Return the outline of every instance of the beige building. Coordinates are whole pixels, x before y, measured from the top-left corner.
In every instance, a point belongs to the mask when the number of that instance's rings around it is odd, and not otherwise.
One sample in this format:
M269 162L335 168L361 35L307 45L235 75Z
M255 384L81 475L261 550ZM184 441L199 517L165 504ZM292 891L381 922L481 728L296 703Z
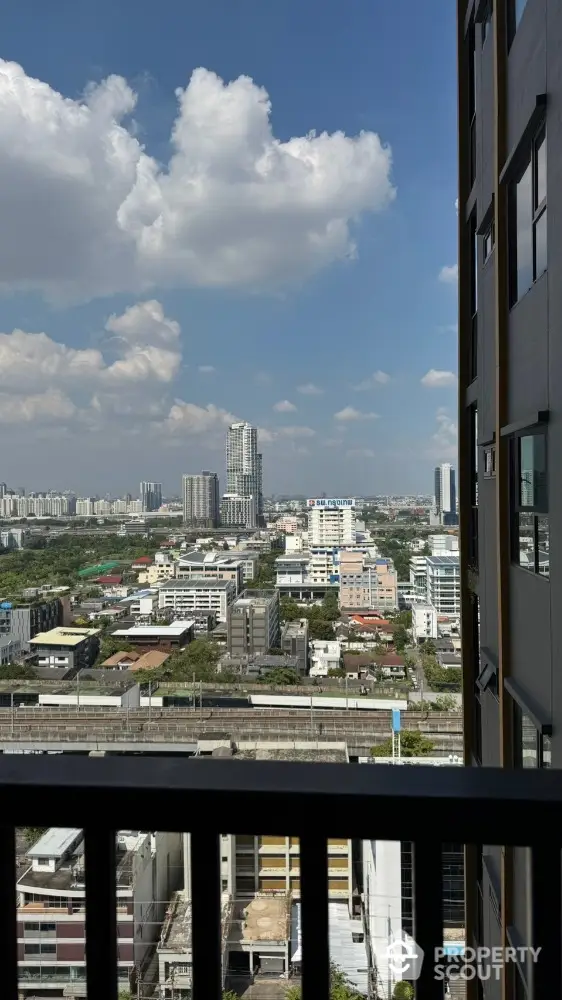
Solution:
M340 607L351 609L366 609L389 610L398 607L398 586L397 575L391 560L379 559L373 560L360 552L343 550L340 556Z

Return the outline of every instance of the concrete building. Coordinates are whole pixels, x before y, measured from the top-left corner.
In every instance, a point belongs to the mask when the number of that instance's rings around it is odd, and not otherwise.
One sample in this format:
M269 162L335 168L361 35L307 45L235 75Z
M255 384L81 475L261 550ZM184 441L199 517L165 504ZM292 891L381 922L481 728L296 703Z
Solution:
M220 503L220 523L222 527L244 529L255 529L258 524L258 504L255 495L245 495L230 493L222 496Z
M18 988L22 997L78 998L85 996L85 882L83 832L79 829L53 828L46 831L27 852L18 870L16 883L19 973ZM167 904L182 878L181 834L121 832L117 835L117 916L119 989L127 990L136 983L144 981L154 952Z
M253 498L255 502L255 511L260 524L263 514L262 469L262 457L258 450L258 432L256 428L245 422L239 422L230 426L227 432L226 447L226 494L245 498ZM231 524L241 522L222 522L222 505L221 508L221 523Z
M434 479L434 487L435 491L434 508L440 523L444 525L455 525L458 523L456 494L456 477L455 470L450 463L443 463L435 468Z
M310 547L355 545L356 541L356 525L355 500L345 501L346 506L340 506L344 501L326 501L308 500L308 535Z
M416 601L427 602L427 556L412 556L410 559L410 585Z
M483 5L457 0L459 75L459 421L463 697L466 764L530 769L559 768L562 761L561 684L558 654L562 639L557 552L562 520L560 466L562 419L558 403L561 368L561 231L559 170L562 136L559 108L562 97L562 9L558 0L522 0ZM485 947L511 940L525 946L533 945L532 926L534 918L530 850L489 846L469 850L469 937ZM486 984L486 998L538 995L531 966L505 971L500 982Z
M430 554L434 556L439 555L455 554L459 552L459 538L457 534L454 535L446 533L428 536L427 543L430 549Z
M23 528L13 528L5 528L0 531L0 546L6 550L22 549L25 545L29 537L29 531Z
M199 474L193 475L184 475L182 479L183 517L184 522L189 526L207 528L217 528L219 521L219 482L218 475L213 472L204 471Z
M70 617L69 601L67 597L62 598L56 597L51 599L31 601L20 606L14 606L14 602L0 602L0 637L20 644L20 647L27 650L30 639L42 632L46 632L65 624L65 617L68 621Z
M187 619L177 619L168 625L135 625L129 628L117 629L113 631L112 637L141 649L157 649L171 652L183 648L193 640L194 634L194 622Z
M328 676L330 671L339 669L341 666L341 643L336 640L311 640L309 650L310 676L317 677Z
M37 663L39 667L48 667L76 671L92 667L97 657L99 649L99 629L56 627L49 631L40 633L30 640L29 645L30 649L37 657Z
M176 569L176 578L179 580L195 578L204 579L232 580L235 585L237 594L241 592L244 580L243 561L233 554L221 551L204 551L194 550L180 557Z
M88 516L86 517L94 516L94 509L95 499L90 497L91 498L78 498L76 501L76 515L80 517Z
M438 633L437 628L437 610L433 605L425 603L417 602L411 605L412 617L412 636L415 642L419 642L429 638L437 638Z
M460 616L460 574L459 557L454 555L426 557L427 571L427 602L435 607L438 615L455 616Z
M148 482L144 481L140 483L140 498L142 511L147 512L158 511L162 504L162 483Z
M359 552L342 552L340 556L339 574L340 582L340 607L348 609L367 609L384 610L395 609L398 605L397 574L390 559L371 559Z
M271 648L279 648L279 595L277 591L246 591L229 606L227 618L227 649L230 655L234 657L259 653L267 654Z
M236 585L232 580L208 579L197 577L188 579L168 581L161 586L159 592L159 609L173 609L177 614L190 617L190 612L208 612L215 614L217 622L226 622L227 618L228 607L236 597Z
M280 647L283 653L297 658L298 664L298 669L301 674L306 675L308 671L308 620L305 618L298 621L287 622L282 626L281 635Z
M298 552L293 553L287 553L276 558L275 564L276 570L276 586L281 587L289 585L305 585L311 582L310 569L310 561L311 557L309 552Z
M173 555L165 551L160 551L155 553L154 562L145 569L140 571L137 578L139 583L153 585L163 581L175 578L177 562Z

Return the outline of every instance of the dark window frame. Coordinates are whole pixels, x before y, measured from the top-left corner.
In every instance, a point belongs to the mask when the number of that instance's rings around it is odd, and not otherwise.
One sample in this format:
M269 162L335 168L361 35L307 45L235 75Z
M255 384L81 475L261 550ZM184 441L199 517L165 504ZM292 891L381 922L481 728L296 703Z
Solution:
M548 241L548 217L547 212L548 190L548 176L545 172L545 193L542 199L538 200L539 151L544 145L546 157L547 130L544 117L533 135L529 145L528 152L515 177L509 185L508 196L508 224L510 232L509 273L509 286L510 308L515 307L518 303L548 269L548 242L546 246L544 267L540 268L537 262L537 228L544 218L547 228L546 237ZM518 285L518 256L517 252L518 238L517 213L518 207L518 186L529 169L531 174L530 210L531 248L531 280L529 286L519 292Z
M495 219L492 217L482 236L483 264L486 265L490 258L495 248Z
M508 22L509 44L511 45L520 24L526 8L528 0L509 0L508 5Z
M496 478L496 445L493 444L484 448L484 466L483 477L486 479Z
M513 762L515 768L543 769L551 767L551 738L549 733L543 732L541 728L537 728L535 721L525 709L512 698ZM532 733L531 738L534 742L535 764L525 764L523 755L524 733L525 728L528 736Z
M511 559L513 563L523 570L548 579L550 574L540 573L539 542L539 519L544 518L549 519L548 488L548 474L549 462L547 433L544 427L535 427L522 430L512 435L510 442L510 515L511 537ZM542 437L544 442L545 470L545 484L542 502L529 504L521 503L521 472L520 443L522 439L528 437ZM520 561L520 515L527 515L531 519L534 549L534 563L532 567L522 565Z

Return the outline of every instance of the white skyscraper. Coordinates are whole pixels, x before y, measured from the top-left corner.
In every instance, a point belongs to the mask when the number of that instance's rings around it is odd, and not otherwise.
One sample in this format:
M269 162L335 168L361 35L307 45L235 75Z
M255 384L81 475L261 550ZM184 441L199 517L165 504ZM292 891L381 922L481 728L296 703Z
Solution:
M445 525L455 525L457 522L456 499L456 481L455 470L451 464L447 463L443 463L435 468L434 480L435 486L435 509L440 522Z
M262 456L258 452L258 433L256 428L245 422L240 422L230 426L227 433L226 450L227 494L242 497L254 497L259 518L263 511L262 482Z
M219 482L217 473L204 471L199 474L193 475L184 475L182 481L183 511L184 521L188 524L211 528L217 526L219 517Z

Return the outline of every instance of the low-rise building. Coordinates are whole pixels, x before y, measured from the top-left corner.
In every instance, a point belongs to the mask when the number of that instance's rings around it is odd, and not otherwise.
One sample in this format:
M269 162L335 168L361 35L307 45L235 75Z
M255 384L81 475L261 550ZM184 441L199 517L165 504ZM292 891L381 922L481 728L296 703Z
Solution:
M311 640L310 645L309 658L310 668L309 672L311 677L327 676L331 670L338 670L341 666L341 643L336 640Z
M0 602L0 637L20 644L21 648L28 650L30 640L39 633L47 631L70 622L70 604L68 596L39 600L31 600L24 603L6 601Z
M279 648L279 595L277 591L249 591L245 592L229 606L227 617L227 649L231 656L266 654L273 648Z
M93 666L99 652L99 629L85 628L58 627L46 632L40 633L30 640L29 647L36 656L38 666L70 670L75 672Z
M22 528L9 527L3 528L0 532L0 547L8 550L23 549L27 542L29 537L29 530Z
M453 554L459 552L459 539L458 534L443 533L428 536L428 543L432 556Z
M170 625L136 625L129 628L117 629L111 634L113 638L146 650L156 649L171 651L183 648L193 640L194 632L194 626L192 620L176 620Z
M237 557L224 552L215 551L209 552L195 550L181 556L176 568L176 576L177 580L194 578L203 579L233 580L236 587L236 593L240 593L243 588L244 573L242 561Z
M53 828L46 831L28 851L17 873L17 914L19 969L18 988L22 997L78 998L85 996L85 883L83 831L79 829ZM122 832L117 835L117 905L118 975L120 988L128 990L132 979L143 980L154 953L168 901L181 882L181 834Z
M305 618L298 621L287 622L282 626L281 635L280 647L283 653L297 658L298 664L298 670L301 674L306 675L308 671L308 620Z
M229 579L208 579L197 577L186 579L169 581L161 586L159 592L159 609L172 609L179 615L189 615L193 612L214 614L218 622L226 622L227 618L228 608L236 597L236 585L234 581Z
M434 606L427 603L420 602L412 605L411 611L412 615L412 636L415 642L419 642L424 641L429 638L437 638L437 612Z
M166 580L174 578L176 570L177 561L171 553L166 551L160 551L155 554L154 562L145 569L140 571L137 578L139 583L153 585Z

